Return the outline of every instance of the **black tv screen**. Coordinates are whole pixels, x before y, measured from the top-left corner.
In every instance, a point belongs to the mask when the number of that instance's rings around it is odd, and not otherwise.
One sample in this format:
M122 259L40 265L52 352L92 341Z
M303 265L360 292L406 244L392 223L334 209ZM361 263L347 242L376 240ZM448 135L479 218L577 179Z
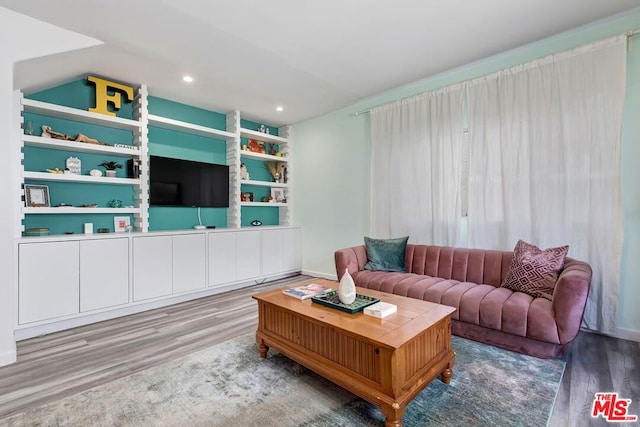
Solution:
M225 165L206 163L155 156L150 156L150 206L218 207L229 207L229 167Z

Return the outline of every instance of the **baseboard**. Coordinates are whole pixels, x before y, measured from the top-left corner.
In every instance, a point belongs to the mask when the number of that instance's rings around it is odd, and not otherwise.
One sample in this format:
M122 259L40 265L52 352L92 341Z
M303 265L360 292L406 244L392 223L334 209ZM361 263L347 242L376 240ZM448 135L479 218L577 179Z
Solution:
M585 328L581 328L581 331L600 335L607 336L618 339L628 340L638 342L640 342L640 331L623 328L616 328L615 332L611 333L603 333L598 331L592 330Z
M337 275L318 272L307 270L302 270L302 274L320 278L322 278L330 280L337 280Z
M640 331L623 328L616 328L616 337L619 338L627 340L635 341L636 342L640 342Z
M12 350L12 351L5 352L0 354L0 366L11 365L9 364L15 363L17 359L17 355L16 350Z

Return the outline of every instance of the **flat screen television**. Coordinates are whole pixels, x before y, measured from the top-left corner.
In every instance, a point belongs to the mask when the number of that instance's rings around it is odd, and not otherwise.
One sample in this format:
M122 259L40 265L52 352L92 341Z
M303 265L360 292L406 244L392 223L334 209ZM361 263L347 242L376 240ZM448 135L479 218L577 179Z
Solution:
M197 207L229 207L229 167L225 165L206 163L155 156L150 156L150 183L149 202L150 206Z

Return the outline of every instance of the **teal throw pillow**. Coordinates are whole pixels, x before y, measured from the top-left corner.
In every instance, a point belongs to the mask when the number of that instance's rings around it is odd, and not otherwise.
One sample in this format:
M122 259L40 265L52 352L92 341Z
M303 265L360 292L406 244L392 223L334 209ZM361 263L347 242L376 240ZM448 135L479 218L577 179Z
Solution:
M406 272L405 262L406 254L406 248L409 237L389 239L376 239L364 237L368 260L363 269L375 271L383 271Z

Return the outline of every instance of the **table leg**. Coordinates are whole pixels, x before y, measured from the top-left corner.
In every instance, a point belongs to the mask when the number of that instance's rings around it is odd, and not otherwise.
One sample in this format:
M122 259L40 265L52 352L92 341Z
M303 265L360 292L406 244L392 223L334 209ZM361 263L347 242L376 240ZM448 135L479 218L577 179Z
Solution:
M443 383L446 384L450 384L450 381L453 374L453 369L452 371L451 367L447 367L441 374L441 378Z
M385 427L402 427L402 417L406 408L405 406L401 406L397 403L388 406L386 405L380 408L385 416Z
M260 340L258 348L259 350L260 356L261 358L265 358L267 357L267 353L269 349L269 347L265 344L263 340Z

